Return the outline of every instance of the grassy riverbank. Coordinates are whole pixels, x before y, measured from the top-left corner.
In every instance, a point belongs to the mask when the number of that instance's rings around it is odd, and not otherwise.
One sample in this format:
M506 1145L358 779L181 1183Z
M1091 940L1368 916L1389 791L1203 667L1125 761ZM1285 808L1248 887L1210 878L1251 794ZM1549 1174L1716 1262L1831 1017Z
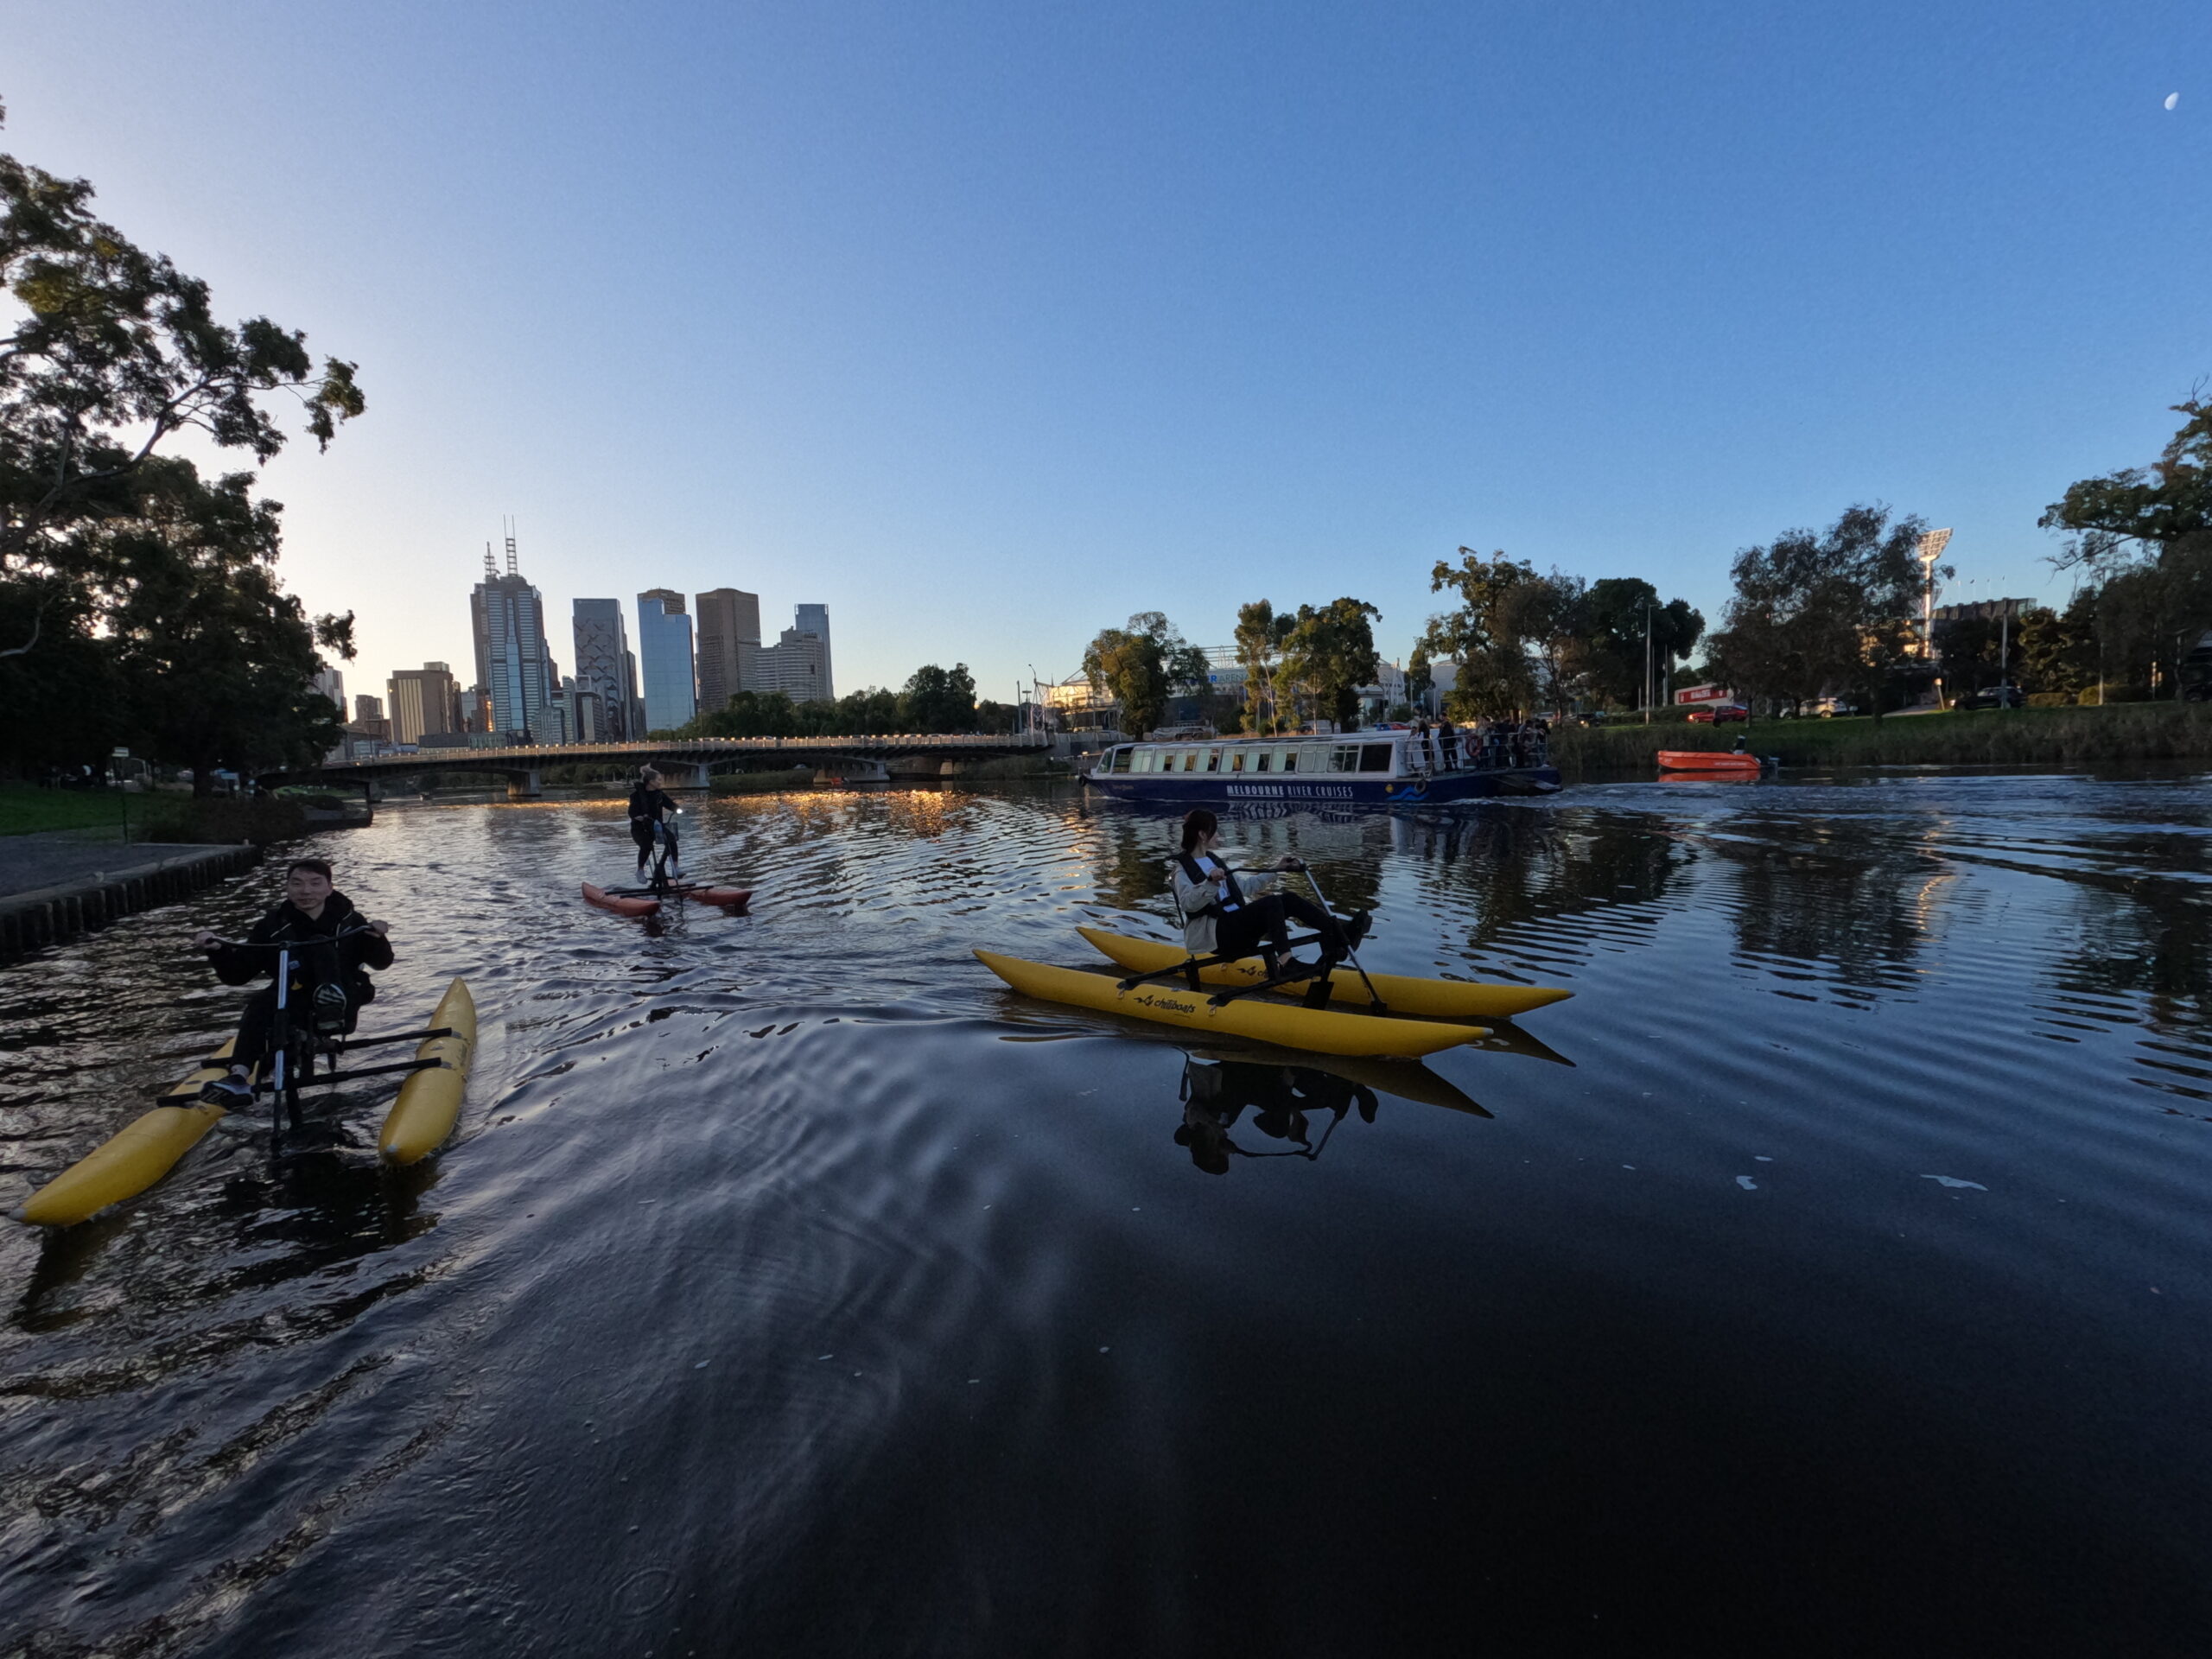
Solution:
M1784 766L1979 765L2093 764L2111 761L2212 758L2212 704L2134 703L2107 706L1972 711L1901 716L1755 721L1748 728L1752 752L1778 756ZM1566 772L1649 772L1659 750L1727 750L1746 727L1662 723L1554 729L1550 753Z

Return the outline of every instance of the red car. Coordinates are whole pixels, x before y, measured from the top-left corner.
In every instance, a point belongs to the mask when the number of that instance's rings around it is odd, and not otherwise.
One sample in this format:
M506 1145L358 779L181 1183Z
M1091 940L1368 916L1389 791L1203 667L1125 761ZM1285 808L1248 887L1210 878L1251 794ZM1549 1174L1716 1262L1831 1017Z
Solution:
M1736 704L1718 704L1709 707L1695 709L1689 712L1687 718L1689 722L1718 724L1736 721L1748 722L1750 717L1747 707Z

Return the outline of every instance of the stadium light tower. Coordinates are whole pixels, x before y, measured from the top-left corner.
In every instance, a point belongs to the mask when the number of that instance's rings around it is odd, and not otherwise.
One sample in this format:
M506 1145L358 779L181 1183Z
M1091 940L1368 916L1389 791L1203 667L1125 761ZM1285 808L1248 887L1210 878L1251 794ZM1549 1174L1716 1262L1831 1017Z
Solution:
M1953 533L1950 528L1943 528L1927 532L1918 540L1916 554L1924 569L1923 647L1923 660L1932 660L1932 613L1936 582L1935 566L1943 553Z

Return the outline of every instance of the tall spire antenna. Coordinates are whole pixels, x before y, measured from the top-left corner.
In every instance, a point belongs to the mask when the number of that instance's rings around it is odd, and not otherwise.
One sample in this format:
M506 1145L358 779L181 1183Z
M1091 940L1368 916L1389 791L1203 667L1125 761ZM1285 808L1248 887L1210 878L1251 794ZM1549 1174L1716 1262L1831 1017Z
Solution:
M515 520L510 516L503 520L505 534L505 553L507 574L511 575L518 575L518 558Z
M485 570L487 580L495 579L498 574L492 544L488 540L486 544L485 559Z

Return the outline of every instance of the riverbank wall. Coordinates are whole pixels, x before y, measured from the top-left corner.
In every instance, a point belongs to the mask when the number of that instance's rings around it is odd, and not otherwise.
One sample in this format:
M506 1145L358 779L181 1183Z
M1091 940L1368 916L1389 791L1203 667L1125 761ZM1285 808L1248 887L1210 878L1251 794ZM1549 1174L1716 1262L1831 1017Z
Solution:
M1675 721L1554 729L1551 758L1567 775L1653 770L1660 750L1711 751L1731 749L1738 735L1747 735L1752 753L1777 757L1784 766L1936 765L2088 765L2137 760L2212 760L2212 703L2142 703L2070 708L2002 709L1834 719L1759 720L1717 727Z
M59 845L45 836L21 836L0 841L0 957L15 957L106 925L124 915L167 906L261 863L263 850L252 846L124 845L73 842Z

